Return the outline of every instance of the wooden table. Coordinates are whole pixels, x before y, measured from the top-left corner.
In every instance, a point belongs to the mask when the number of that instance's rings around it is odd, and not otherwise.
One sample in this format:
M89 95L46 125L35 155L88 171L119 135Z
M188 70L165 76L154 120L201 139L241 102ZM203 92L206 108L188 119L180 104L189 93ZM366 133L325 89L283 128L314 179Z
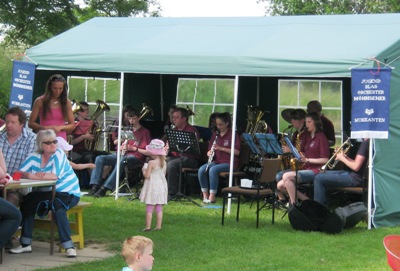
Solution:
M14 189L21 189L29 187L42 187L51 186L52 188L52 199L53 201L55 197L56 187L56 180L39 180L25 179L21 179L17 181L13 181L9 182L5 187L2 183L0 186L3 190L3 198L6 199L7 194L7 190ZM50 241L50 255L53 255L54 249L54 216L51 217L50 236L51 240Z

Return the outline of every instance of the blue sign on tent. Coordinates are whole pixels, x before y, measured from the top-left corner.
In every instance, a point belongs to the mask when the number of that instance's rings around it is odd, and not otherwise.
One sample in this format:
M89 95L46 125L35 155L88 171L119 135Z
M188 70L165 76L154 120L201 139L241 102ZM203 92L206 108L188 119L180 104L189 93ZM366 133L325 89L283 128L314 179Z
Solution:
M390 98L390 89L391 69L385 68L381 69L352 69L352 107L351 130L351 138L374 138L387 139L389 131L389 120Z
M18 61L14 61L13 66L12 82L10 100L9 108L17 106L24 110L31 110L33 91L35 71L35 65L31 63Z

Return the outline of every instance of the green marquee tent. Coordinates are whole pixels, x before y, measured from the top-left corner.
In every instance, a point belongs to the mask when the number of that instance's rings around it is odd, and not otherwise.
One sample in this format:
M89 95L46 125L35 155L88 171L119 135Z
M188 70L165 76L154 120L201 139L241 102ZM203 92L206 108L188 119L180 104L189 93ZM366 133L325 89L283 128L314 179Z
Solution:
M392 72L389 139L375 141L373 165L373 194L374 206L373 223L375 227L400 225L400 205L397 199L400 188L400 167L397 159L400 149L400 14L381 14L379 15L346 15L219 18L95 18L27 50L26 60L36 64L38 70L121 73L121 79L126 74L161 75L233 76L240 81L248 77L264 78L269 77L279 78L290 77L349 78L351 68L358 67L367 68L375 66L374 57L382 63L394 68Z

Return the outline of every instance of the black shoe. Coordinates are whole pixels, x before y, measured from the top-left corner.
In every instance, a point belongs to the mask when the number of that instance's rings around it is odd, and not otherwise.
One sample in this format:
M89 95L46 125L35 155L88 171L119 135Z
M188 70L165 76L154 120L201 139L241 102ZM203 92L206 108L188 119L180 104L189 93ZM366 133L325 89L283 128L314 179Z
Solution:
M94 194L94 197L103 197L105 196L107 191L108 191L108 189L102 186L101 186L99 190Z
M88 193L89 196L93 196L98 191L100 187L99 185L95 184L95 186L94 184Z
M14 248L13 247L12 239L9 239L5 244L4 246L5 250L9 250Z

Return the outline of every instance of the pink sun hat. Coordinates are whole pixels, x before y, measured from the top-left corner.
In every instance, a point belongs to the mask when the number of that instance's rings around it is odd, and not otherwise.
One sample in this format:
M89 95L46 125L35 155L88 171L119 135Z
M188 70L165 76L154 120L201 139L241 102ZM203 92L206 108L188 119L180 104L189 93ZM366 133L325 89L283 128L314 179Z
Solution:
M153 139L150 143L150 144L146 146L146 150L151 154L153 155L157 155L166 156L166 153L164 147L165 145L163 141L158 139Z

